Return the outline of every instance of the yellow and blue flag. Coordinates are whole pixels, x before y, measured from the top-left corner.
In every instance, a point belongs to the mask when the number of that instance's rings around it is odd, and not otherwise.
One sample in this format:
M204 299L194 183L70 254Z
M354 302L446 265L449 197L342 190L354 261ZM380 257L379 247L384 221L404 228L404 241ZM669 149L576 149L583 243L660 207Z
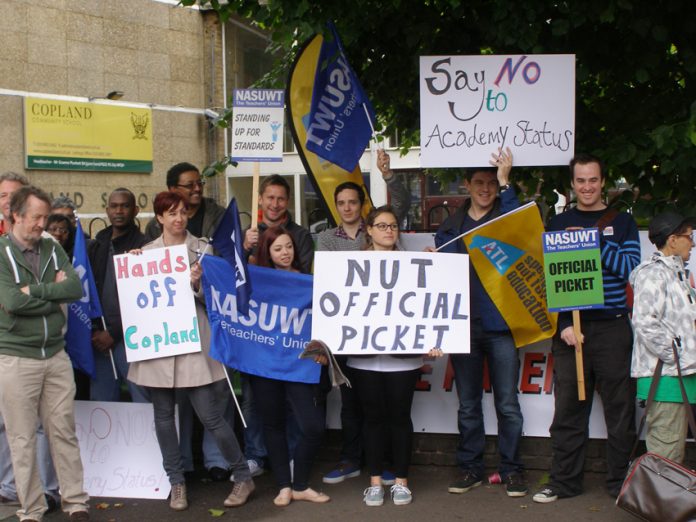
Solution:
M552 337L556 330L557 314L548 312L542 248L542 236L544 229L541 217L535 203L531 202L469 231L462 237L473 265L486 291L500 312L511 331L516 347L520 347Z

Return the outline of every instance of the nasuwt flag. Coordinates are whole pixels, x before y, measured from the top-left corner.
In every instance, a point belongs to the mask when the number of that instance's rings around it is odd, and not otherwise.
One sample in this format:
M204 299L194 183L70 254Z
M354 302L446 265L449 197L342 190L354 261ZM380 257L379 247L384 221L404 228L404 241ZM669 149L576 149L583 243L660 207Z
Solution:
M221 257L230 264L235 274L236 298L237 309L244 315L248 315L251 286L243 248L243 238L236 198L232 198L226 210L211 239L211 243Z
M249 303L249 314L245 317L237 309L234 283L229 276L229 264L222 259L211 256L202 259L203 273L203 286L211 332L210 356L228 366L249 374L286 381L309 383L319 383L320 365L308 359L298 359L311 337L312 287L312 276L281 270L252 266L248 267L253 289Z
M66 349L74 367L95 378L95 366L91 340L92 334L92 320L102 317L102 311L91 267L87 255L84 234L79 220L77 220L73 253L73 267L80 278L83 296L80 300L68 304L67 325L67 330L65 335Z
M364 91L355 73L348 62L340 39L333 23L329 21L319 55L314 84L307 136L307 148L327 160L350 172L358 163L370 139L375 119L374 112Z
M472 263L484 287L509 326L517 348L552 337L556 330L557 315L549 312L547 307L541 237L544 229L536 203L531 202L469 231L462 238L467 248Z
M324 37L318 33L305 41L300 48L290 71L285 98L288 115L288 123L297 151L309 178L330 221L334 225L340 221L334 202L334 190L339 184L350 181L362 187L366 197L366 203L361 210L364 218L372 207L359 164L349 171L334 163L326 160L307 148L307 134L310 127L310 117L312 98L321 49ZM362 107L357 107L361 113L365 112Z

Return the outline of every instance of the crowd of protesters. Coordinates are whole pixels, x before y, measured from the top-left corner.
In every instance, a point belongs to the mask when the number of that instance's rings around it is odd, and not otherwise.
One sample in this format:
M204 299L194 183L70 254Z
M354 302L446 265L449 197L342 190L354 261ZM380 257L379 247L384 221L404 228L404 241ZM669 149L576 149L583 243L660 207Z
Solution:
M244 505L255 491L254 478L269 467L279 488L273 504L282 508L294 501L328 503L329 495L310 486L310 477L325 429L327 381L325 368L318 384L304 384L242 373L242 409L247 425L239 442L234 430L235 414L223 366L209 357L210 329L203 295L199 257L224 214L224 208L203 195L204 181L195 165L180 162L167 172L167 190L154 197L154 217L141 233L135 196L126 188L115 188L108 197L106 210L109 226L85 242L103 312L103 320L94 322L92 336L96 372L92 380L73 370L64 349L65 305L81 297L80 281L71 264L77 230L75 205L67 198L52 199L18 173L0 175L0 434L0 503L17 505L20 521L40 521L46 512L60 507L75 521L90 520L75 429L74 398L116 402L124 398L153 405L155 431L171 487L170 508L187 509L186 474L193 469L192 434L195 413L204 427L203 450L205 467L213 480L232 480L234 484L224 503L229 508ZM575 364L575 348L582 340L585 387L590 398L596 389L601 396L607 430L607 492L618 496L635 439L635 398L646 399L659 361L662 376L647 420L647 449L683 462L688 403L696 403L696 297L685 266L693 246L693 220L674 213L660 214L650 225L649 238L658 250L642 265L638 229L632 215L609 208L604 201L605 169L599 157L577 154L570 163L570 178L577 206L550 219L548 230L599 228L605 307L582 314L582 339L577 339L569 313L561 313L553 341L555 414L550 429L553 452L549 481L531 498L541 504L581 494L591 401L578 400ZM408 505L414 497L407 483L412 441L411 404L423 356L338 356L338 363L354 385L341 387L342 448L339 462L322 477L330 485L359 476L364 464L370 477L362 498L368 507L383 505L387 485L394 505ZM482 405L484 363L489 368L498 426L499 473L509 497L529 494L519 450L524 421L517 396L519 359L509 327L470 264L471 352L450 356L459 399L457 460L458 474L446 489L459 495L483 484L485 436ZM202 352L130 363L126 360L113 256L175 245L187 246ZM400 250L399 231L410 200L408 191L391 169L388 154L379 150L377 163L390 194L392 206L374 209L364 218L365 188L350 181L337 186L333 197L340 223L318 235L317 250ZM287 210L291 189L284 178L275 174L262 181L258 196L262 222L244 232L243 247L250 263L277 270L311 274L315 246L309 230L297 224ZM494 152L490 168L471 169L464 181L470 200L440 226L434 243L444 251L467 254L464 241L448 241L520 206L512 178L513 153L508 149ZM636 292L632 318L627 297L629 279ZM441 347L432 347L427 356L442 356ZM175 405L179 410L179 431L175 425ZM320 355L314 362L327 364Z

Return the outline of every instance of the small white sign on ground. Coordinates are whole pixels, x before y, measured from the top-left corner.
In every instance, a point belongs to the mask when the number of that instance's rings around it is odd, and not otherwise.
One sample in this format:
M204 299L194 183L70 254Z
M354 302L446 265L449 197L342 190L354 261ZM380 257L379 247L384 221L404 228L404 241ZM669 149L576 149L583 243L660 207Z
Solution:
M515 166L567 165L574 153L575 133L575 55L479 55L473 56L420 56L421 167L487 167L492 153L499 147L509 147L513 152Z
M284 97L284 90L252 89L235 89L233 95L233 110L231 156L234 161L257 162L282 161L283 149Z
M469 256L458 254L394 251L390 252L363 251L359 252L319 252L315 253L312 325L312 338L324 341L335 354L375 355L426 354L431 348L440 348L447 353L469 353Z
M171 487L162 465L162 458L154 428L153 406L149 404L85 401L75 401L75 417L76 429L84 471L84 488L90 496L101 497L163 499L168 497Z

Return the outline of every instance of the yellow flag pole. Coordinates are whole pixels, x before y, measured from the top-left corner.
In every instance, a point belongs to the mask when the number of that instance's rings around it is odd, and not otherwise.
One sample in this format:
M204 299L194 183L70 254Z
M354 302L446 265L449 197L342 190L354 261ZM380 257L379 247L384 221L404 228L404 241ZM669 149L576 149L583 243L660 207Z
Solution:
M573 329L576 340L575 351L576 371L578 390L578 400L582 401L586 400L585 389L584 370L582 353L582 339L583 339L580 327L580 310L572 310L573 325Z

